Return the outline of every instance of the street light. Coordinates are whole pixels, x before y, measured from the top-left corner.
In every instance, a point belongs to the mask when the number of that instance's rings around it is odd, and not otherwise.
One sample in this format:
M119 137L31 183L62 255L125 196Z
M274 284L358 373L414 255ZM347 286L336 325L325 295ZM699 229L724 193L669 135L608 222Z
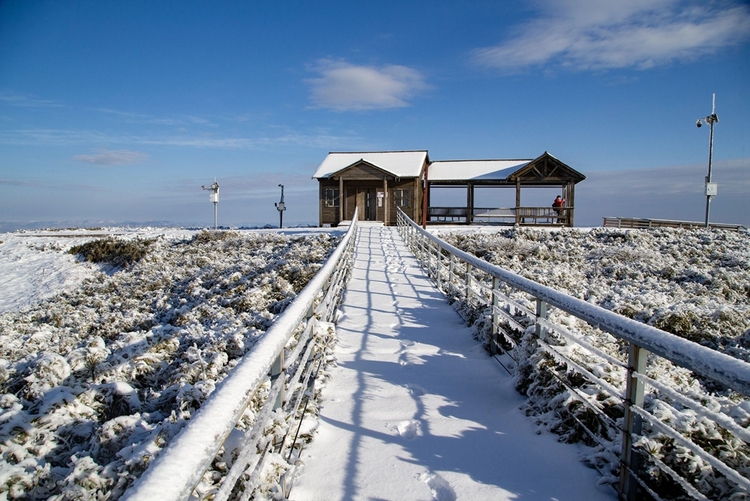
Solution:
M274 204L279 212L280 217L280 221L279 228L281 229L283 226L283 211L285 211L286 210L284 200L284 186L281 184L277 185L281 188L281 198L279 203Z
M712 160L713 146L714 126L719 120L716 113L715 96L714 92L713 97L712 114L703 119L701 118L696 121L696 125L699 129L704 122L710 126L709 148L708 163L708 174L705 180L706 209L705 222L705 227L709 228L709 222L710 204L712 197L717 195L718 184L712 182Z

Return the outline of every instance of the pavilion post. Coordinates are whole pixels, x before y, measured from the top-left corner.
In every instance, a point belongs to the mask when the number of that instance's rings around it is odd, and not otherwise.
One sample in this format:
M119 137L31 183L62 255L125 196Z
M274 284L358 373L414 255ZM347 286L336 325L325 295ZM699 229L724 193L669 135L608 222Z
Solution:
M520 178L516 178L516 191L515 214L515 222L517 225L520 224L521 192L521 183Z

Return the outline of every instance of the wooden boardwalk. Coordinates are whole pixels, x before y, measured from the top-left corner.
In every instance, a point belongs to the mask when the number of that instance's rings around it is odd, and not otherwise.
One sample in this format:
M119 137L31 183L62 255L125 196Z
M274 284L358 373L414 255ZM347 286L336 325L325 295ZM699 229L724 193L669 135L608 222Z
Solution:
M324 388L319 426L313 440L302 453L304 465L299 471L289 498L294 501L377 500L548 500L617 499L610 486L597 486L600 475L580 462L578 446L558 443L555 434L537 432L535 424L518 409L524 398L514 390L512 380L499 364L490 358L440 292L433 286L401 239L396 228L361 225L354 267L341 310L343 314L337 325L336 366L330 369L331 379Z

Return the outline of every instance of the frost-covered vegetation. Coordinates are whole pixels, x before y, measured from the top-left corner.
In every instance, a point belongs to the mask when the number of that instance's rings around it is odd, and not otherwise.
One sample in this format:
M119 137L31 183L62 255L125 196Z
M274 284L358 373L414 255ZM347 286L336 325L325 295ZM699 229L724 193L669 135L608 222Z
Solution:
M108 238L72 249L81 259L104 263L102 270L82 285L32 306L0 315L0 499L66 499L115 500L139 476L162 447L174 437L222 380L320 268L339 238L327 233L292 236L273 233L200 232L188 241L166 239L124 241ZM36 251L62 253L61 245Z
M596 229L589 231L566 229L555 231L517 228L495 233L454 233L441 235L448 243L497 265L538 282L745 361L750 361L750 235L746 232L665 229L644 231ZM519 331L508 328L506 333L515 343L517 389L530 398L523 408L542 426L561 435L561 441L574 442L582 440L597 447L588 460L615 481L619 459L622 404L544 350L536 342L533 329ZM710 382L697 380L690 372L651 355L646 374L668 387L664 391L648 385L644 407L659 419L750 479L750 445L714 422L711 416L678 403L669 389L702 404L712 411L724 413L742 429L750 427L750 403L747 398ZM748 493L740 490L690 450L646 423L640 444L646 453L644 470L651 488L665 499L683 499L684 491L655 466L656 457L687 479L709 499L748 499ZM554 336L549 340L560 351L615 387L623 388L624 370ZM554 309L551 318L612 357L627 361L626 344ZM475 311L463 304L481 336L489 336L488 313ZM604 416L594 413L581 399L602 410ZM531 320L520 316L516 319L524 326ZM512 293L517 300L524 301L522 293Z

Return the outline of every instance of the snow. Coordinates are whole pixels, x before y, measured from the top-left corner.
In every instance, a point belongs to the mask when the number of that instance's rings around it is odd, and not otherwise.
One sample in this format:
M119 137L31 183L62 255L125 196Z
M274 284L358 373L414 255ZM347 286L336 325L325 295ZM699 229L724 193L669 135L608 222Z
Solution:
M510 175L528 164L531 160L477 160L455 161L434 161L429 165L428 178L429 181L449 181L472 180L505 180Z
M519 408L524 399L515 390L512 378L487 353L442 294L428 280L394 228L363 226L360 232L353 275L348 286L337 326L336 367L330 370L330 380L323 390L319 425L312 442L302 453L304 465L291 491L291 500L428 499L451 501L457 499L617 499L612 488L598 484L599 474L580 463L580 447L560 444L555 435L540 432Z
M0 499L118 499L180 431L246 355L263 346L260 340L335 246L339 230L264 231L213 233L165 228L106 228L0 234ZM485 353L477 326L467 327L420 270L393 228L363 226L355 272L337 326L336 365L328 369L319 419L310 413L303 422L302 436L314 438L302 453L303 462L291 499L615 499L609 481L581 463L582 459L605 470L614 465L618 442L603 450L559 443L554 430L571 440L558 411L571 399L549 391L543 380L525 381L535 389L521 396L518 377L512 378ZM750 360L750 239L747 232L661 230L635 231L592 229L543 230L472 228L472 234L447 227L436 229L457 247L554 289L700 343L741 360ZM650 359L648 375L677 392L746 426L750 419L750 403L736 394L708 394L687 370ZM148 256L126 270L80 262L65 252L73 245L108 236L131 240L153 239ZM723 438L710 414L677 405L653 387L647 393L644 408L694 441ZM654 450L666 451L670 465L680 464L704 485L709 485L708 465L684 448L669 446L655 437L645 439ZM551 317L609 356L622 360L622 352L611 336L588 331L555 308ZM719 454L747 476L747 443L726 439ZM599 362L590 371L612 384L623 369ZM720 483L709 486L712 498L728 498L732 488ZM284 471L284 461L272 456L265 470ZM265 471L262 490L275 487ZM210 469L203 481L219 474Z
M368 152L330 152L313 175L314 179L326 178L360 161L365 161L398 177L419 177L426 162L427 156L427 150L419 151Z
M246 353L262 353L253 347L321 266L337 242L341 231L289 231L217 232L142 230L119 230L79 231L56 233L17 233L0 235L0 266L5 280L26 294L10 291L17 299L0 318L0 499L117 499L185 425ZM149 248L144 259L123 269L75 262L66 251L74 244L109 236L133 241ZM45 299L25 277L34 277L32 262L43 263L72 278L45 285ZM76 274L76 266L86 271Z

